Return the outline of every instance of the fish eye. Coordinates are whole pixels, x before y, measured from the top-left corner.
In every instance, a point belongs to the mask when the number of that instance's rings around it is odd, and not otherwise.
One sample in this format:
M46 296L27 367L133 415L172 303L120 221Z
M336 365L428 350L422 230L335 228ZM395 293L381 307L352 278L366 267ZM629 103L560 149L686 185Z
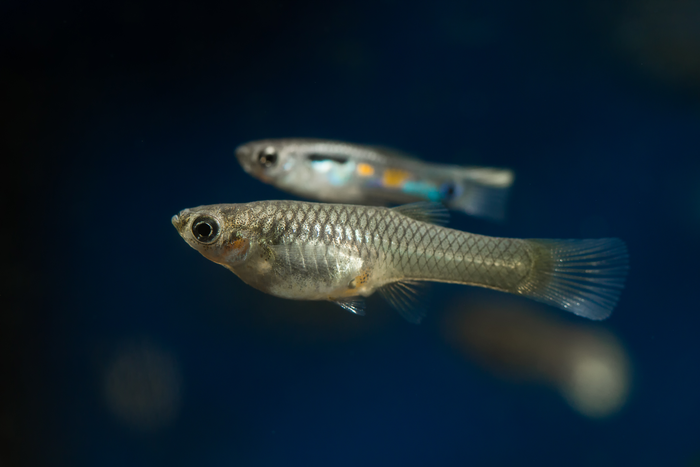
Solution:
M195 220L192 225L192 232L196 240L202 243L207 244L213 243L218 238L219 232L219 225L217 221L211 217L207 216L203 216L196 219Z
M276 150L273 146L268 146L261 150L258 154L258 161L264 168L268 168L273 166L277 163L278 157Z

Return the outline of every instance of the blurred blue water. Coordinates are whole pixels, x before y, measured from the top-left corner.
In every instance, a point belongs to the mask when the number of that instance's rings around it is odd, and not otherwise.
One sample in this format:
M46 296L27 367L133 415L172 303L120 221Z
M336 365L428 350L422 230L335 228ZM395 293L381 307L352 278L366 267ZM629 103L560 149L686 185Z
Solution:
M48 82L47 127L61 138L40 156L46 182L45 205L26 208L47 222L48 258L42 266L50 305L40 311L41 353L49 412L39 438L49 464L92 465L684 465L700 452L695 424L700 413L695 283L700 223L698 136L700 128L698 89L658 78L617 46L615 21L624 15L624 3L604 10L544 1L534 8L510 1L461 5L442 1L425 4L384 1L379 3L212 5L144 3L111 9L73 3L60 10L47 5L42 17L15 8L19 24L52 29L45 37L15 28L4 36L25 45L18 54L35 54L47 64L35 83ZM604 323L626 343L636 369L629 405L610 420L590 421L570 410L552 391L510 385L485 374L447 345L440 330L441 312L459 296L468 301L473 289L437 284L430 289L432 310L424 325L410 326L379 299L369 300L368 317L358 318L330 304L286 301L263 295L196 253L181 240L168 219L182 208L205 204L291 197L244 174L233 157L234 146L251 139L289 136L321 137L392 146L438 162L511 166L517 175L507 224L496 225L454 214L449 226L488 235L563 238L617 236L627 241L632 262L628 284L611 319ZM105 376L122 345L141 338L176 360L183 387L176 417L155 429L144 430L120 418L105 400Z

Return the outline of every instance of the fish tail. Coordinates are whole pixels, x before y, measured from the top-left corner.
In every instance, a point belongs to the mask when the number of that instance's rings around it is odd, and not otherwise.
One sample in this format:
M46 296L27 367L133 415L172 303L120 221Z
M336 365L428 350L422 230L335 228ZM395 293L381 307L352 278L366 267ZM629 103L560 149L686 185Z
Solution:
M453 183L444 185L442 189L445 203L449 208L463 211L471 215L498 221L504 221L509 192L514 178L513 172L507 169L485 168L462 168L458 173L457 177Z
M623 288L628 269L628 255L625 243L619 239L613 238L590 240L527 240L533 248L533 269L518 288L517 293L590 319L601 320L608 317L616 305Z

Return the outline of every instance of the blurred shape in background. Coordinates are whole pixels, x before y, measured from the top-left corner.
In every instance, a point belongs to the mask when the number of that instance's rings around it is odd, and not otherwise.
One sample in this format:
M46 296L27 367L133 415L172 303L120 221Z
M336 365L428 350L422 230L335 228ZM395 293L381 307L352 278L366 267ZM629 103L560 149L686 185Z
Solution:
M126 342L117 351L114 359L108 364L104 377L104 393L107 404L116 417L131 427L142 432L152 432L164 427L176 419L180 409L182 397L182 375L178 364L172 353L146 340Z
M469 358L497 375L513 382L534 382L551 386L562 394L572 408L587 417L600 418L608 416L620 410L627 400L630 384L630 364L625 349L614 335L600 327L569 322L538 309L536 305L530 305L506 299L459 303L444 317L443 328L449 342L466 354Z
M666 80L686 84L700 91L700 3L696 0L645 0L624 2L623 12L617 28L617 39L621 48L634 55L642 66L650 70L656 75Z

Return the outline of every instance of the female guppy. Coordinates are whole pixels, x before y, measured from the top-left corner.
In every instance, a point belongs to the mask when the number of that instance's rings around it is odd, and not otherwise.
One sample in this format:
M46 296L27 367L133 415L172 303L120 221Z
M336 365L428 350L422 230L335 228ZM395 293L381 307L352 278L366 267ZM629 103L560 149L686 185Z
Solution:
M289 201L262 201L243 204L221 204L185 209L171 219L185 241L207 258L229 269L246 283L264 292L283 298L306 300L329 300L356 314L364 314L363 298L379 290L410 322L419 322L423 313L411 305L412 285L418 281L435 281L481 286L528 297L592 319L605 319L617 303L627 271L627 249L620 239L576 240L533 240L487 237L442 227L433 223L446 214L438 203L417 203L391 208Z
M508 192L514 178L513 172L507 169L448 165L426 162L392 149L328 140L291 138L287 139L269 139L250 142L236 148L236 156L246 172L263 181L284 190L306 198L327 202L379 205L401 204L419 201L441 202L451 209L463 211L471 215L500 220L504 218Z

